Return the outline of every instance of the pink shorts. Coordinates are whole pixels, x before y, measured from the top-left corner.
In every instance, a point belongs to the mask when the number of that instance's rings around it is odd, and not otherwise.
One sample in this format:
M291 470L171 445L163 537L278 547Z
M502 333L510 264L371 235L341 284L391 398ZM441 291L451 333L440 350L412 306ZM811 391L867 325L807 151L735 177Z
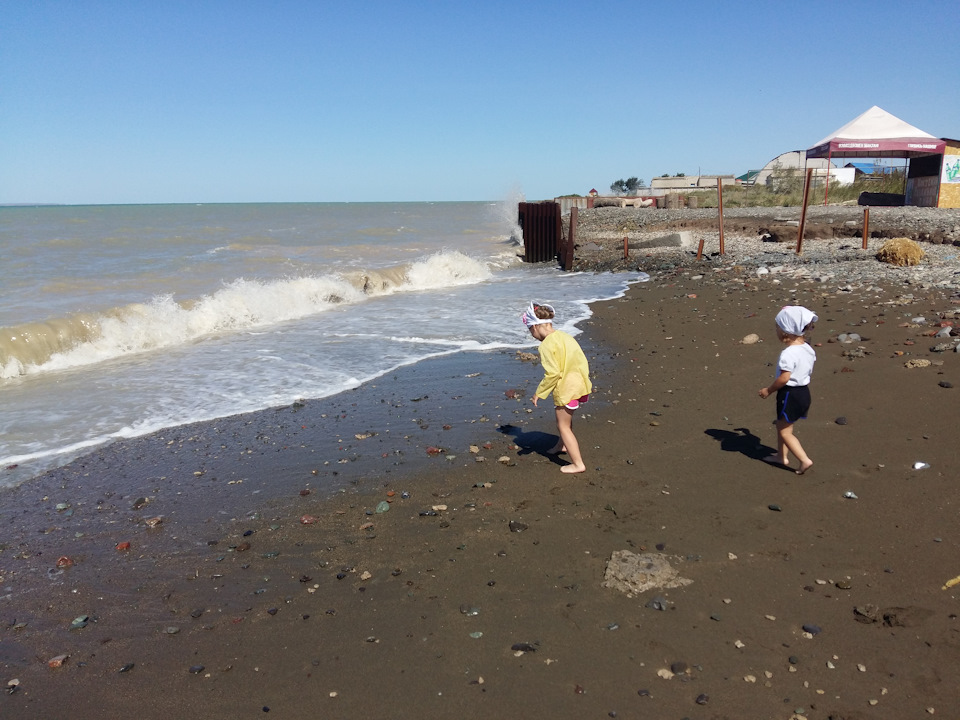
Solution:
M569 403L565 405L566 409L575 410L580 406L578 405L588 402L589 398L589 393L577 399L571 400Z

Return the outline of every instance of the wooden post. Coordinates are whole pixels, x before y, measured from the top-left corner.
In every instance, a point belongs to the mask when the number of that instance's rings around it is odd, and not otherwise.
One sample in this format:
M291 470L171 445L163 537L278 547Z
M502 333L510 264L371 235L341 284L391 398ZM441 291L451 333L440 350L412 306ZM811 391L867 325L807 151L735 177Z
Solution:
M719 176L717 180L719 218L719 251L721 256L723 256L725 251L724 242L723 204L722 195L722 181Z
M801 254L802 250L802 244L806 218L808 196L813 172L813 168L807 168L802 203L801 217L798 229L798 239L797 243L796 254Z
M862 242L862 249L866 250L868 246L869 228L869 207L865 207L864 210L863 231Z
M573 261L578 213L578 208L574 205L571 209L570 220L570 225L569 232L564 260L564 268L566 272L572 270Z
M628 240L628 236L625 235L623 239L623 259L628 261L629 255Z

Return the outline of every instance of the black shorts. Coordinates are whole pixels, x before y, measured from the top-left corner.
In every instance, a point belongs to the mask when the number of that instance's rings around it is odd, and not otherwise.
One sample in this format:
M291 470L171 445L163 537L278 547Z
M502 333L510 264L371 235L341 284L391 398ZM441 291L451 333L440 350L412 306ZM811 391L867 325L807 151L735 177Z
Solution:
M808 384L807 386L786 386L779 389L777 393L777 420L784 420L791 424L800 419L806 419L811 403L811 396Z

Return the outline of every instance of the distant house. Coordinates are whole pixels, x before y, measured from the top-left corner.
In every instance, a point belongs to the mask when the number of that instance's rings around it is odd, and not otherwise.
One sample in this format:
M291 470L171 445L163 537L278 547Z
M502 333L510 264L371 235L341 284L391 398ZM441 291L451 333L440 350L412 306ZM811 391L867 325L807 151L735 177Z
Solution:
M724 185L732 185L737 182L733 175L698 175L696 176L680 176L655 178L651 180L650 186L652 190L666 191L671 190L683 190L709 188L717 188L718 180Z
M872 176L890 174L900 168L890 165L882 165L872 162L849 162L843 167L855 169L856 178L865 175Z
M737 183L745 185L753 185L761 171L759 170L750 170L742 175L735 178Z
M588 194L591 197L597 197L599 192L595 189L591 189Z

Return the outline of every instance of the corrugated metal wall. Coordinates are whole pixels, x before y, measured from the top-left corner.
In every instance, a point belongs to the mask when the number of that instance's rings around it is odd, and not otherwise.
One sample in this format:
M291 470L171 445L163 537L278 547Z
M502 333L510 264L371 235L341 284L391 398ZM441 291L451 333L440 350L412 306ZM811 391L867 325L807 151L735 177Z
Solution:
M559 203L549 201L535 203L518 203L518 222L523 232L524 258L525 262L541 262L556 261L561 247L562 237L561 212Z

